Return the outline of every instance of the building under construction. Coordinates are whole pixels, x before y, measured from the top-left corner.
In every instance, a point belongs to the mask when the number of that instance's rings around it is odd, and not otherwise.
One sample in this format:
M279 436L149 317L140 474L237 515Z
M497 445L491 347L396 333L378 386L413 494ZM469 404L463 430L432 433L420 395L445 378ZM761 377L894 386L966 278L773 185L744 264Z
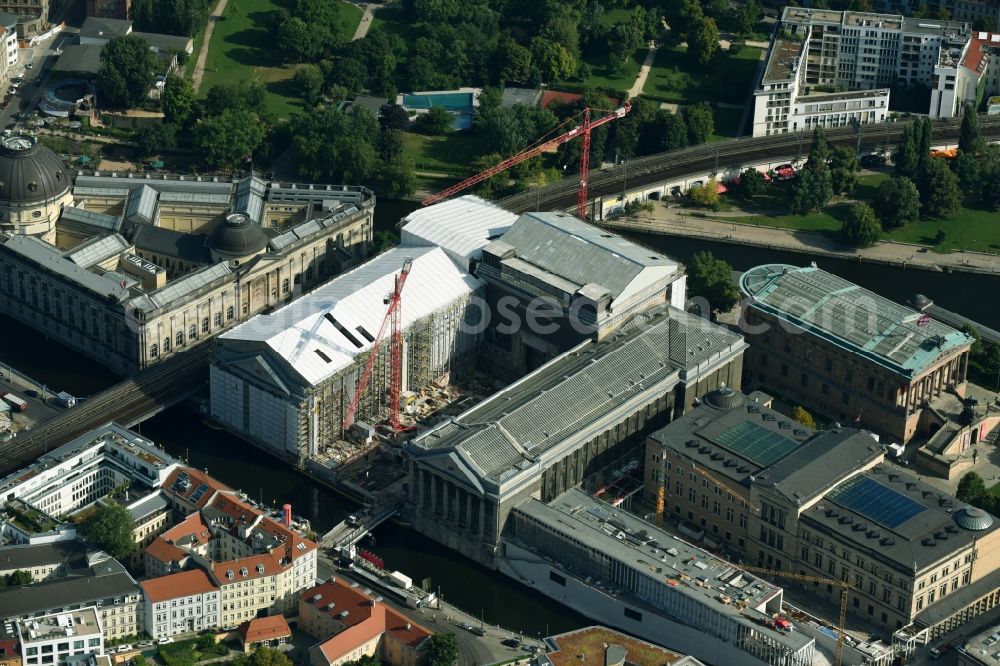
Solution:
M398 246L274 313L257 317L220 337L211 369L211 416L219 424L271 453L302 466L306 458L328 458L343 462L354 452L345 443L343 423L361 375L379 333L396 278L407 258L413 261L402 299L402 391L415 390L447 377L452 370L472 362L481 336L473 326L462 326L470 316L474 297L483 289L483 282L458 268L441 248ZM387 395L391 373L389 336L387 332L371 371L371 376L354 416L358 422L377 423L388 415Z

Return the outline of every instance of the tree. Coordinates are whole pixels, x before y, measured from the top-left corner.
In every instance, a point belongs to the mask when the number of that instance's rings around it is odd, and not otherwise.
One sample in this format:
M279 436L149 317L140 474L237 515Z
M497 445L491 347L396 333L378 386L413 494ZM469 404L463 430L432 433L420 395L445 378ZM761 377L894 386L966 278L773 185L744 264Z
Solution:
M815 170L821 166L826 165L830 155L830 145L822 126L818 126L814 129L812 141L806 165L806 167Z
M873 201L873 206L881 222L882 228L887 231L898 228L918 220L920 211L920 197L916 186L911 179L901 176L897 176L881 182Z
M325 33L314 25L309 23L298 16L285 15L284 19L279 22L275 35L275 50L285 62L292 63L308 62L317 60L327 48L324 39Z
M227 111L244 110L250 111L264 118L266 107L266 91L261 83L254 81L236 81L231 83L215 84L209 89L203 104L203 112L205 116L217 116Z
M709 17L704 17L687 33L688 53L697 66L704 68L711 62L719 47L719 32L715 20Z
M712 110L707 104L698 104L684 107L682 112L685 125L687 129L689 145L698 145L706 142L714 130L714 122Z
M196 640L196 647L200 652L205 652L215 647L216 641L213 635L209 634L200 635Z
M981 148L982 141L979 130L977 113L971 104L968 103L963 106L963 114L958 145L958 149L964 153L975 155Z
M811 429L816 429L816 424L814 418L808 411L801 406L797 406L793 408L790 418Z
M296 89L307 105L312 106L321 100L324 83L324 78L322 72L318 66L313 64L303 64L295 73L292 78L292 82Z
M920 172L918 187L920 191L924 215L930 217L947 219L955 216L961 207L962 197L958 185L957 177L948 167L946 161L942 158L932 158L927 160Z
M857 183L858 161L854 149L844 146L838 146L831 151L829 167L831 175L832 192L849 194L853 192Z
M561 44L539 36L531 40L531 49L534 65L543 80L548 82L565 79L571 76L576 69L576 60L571 52Z
M142 157L148 157L159 154L165 149L173 149L176 145L176 126L166 122L145 124L135 131L133 138L137 144L139 152Z
M711 178L702 185L691 187L688 191L688 196L692 203L699 206L707 208L716 208L719 203L718 182L715 178Z
M983 31L988 32L994 31L996 27L994 19L989 16L984 15L976 18L972 24L972 30L975 32Z
M16 570L11 573L4 576L0 576L0 588L9 587L17 587L27 585L34 581L30 572L26 570Z
M436 633L426 639L424 651L424 658L426 666L453 666L457 663L459 654L458 642L456 636L452 633Z
M987 489L984 481L981 476L971 471L964 474L959 483L956 494L957 499L964 502L973 503L974 501L987 493Z
M114 501L98 503L93 513L88 516L81 526L81 531L85 538L116 559L120 560L127 559L137 551L137 547L133 533L134 527L133 521L127 509L122 505Z
M532 71L533 57L531 50L512 39L506 39L500 51L501 62L500 81L505 82L524 82L529 80Z
M259 647L252 652L248 659L248 666L292 666L292 662L284 652L267 647Z
M103 103L113 108L131 108L139 105L146 99L153 84L160 64L157 56L150 48L149 42L132 34L128 34L111 39L101 50L98 74L98 85Z
M379 120L380 126L384 129L406 130L410 125L410 118L408 112L400 105L393 103L387 103L379 109Z
M226 110L220 115L202 119L194 129L194 145L207 164L215 168L236 167L244 163L261 144L266 134L265 128L257 114L245 109Z
M184 77L172 73L167 76L160 100L161 108L167 122L177 126L183 126L191 117L196 97L191 81Z
M345 666L381 666L381 661L376 655L366 655L357 660L349 662L346 662Z
M894 159L897 174L911 178L915 177L918 163L916 139L914 131L916 127L913 128L903 128L901 135L901 139Z
M208 0L133 0L130 12L136 31L141 31L175 35L191 36L207 22L210 8Z
M740 179L740 189L746 198L750 198L764 193L767 188L767 184L762 173L751 167L742 172Z
M870 247L878 241L880 230L874 211L867 203L857 203L851 209L846 220L844 221L840 232L842 240L850 245L861 248Z
M730 310L740 300L740 292L732 277L732 266L722 259L718 259L709 251L695 253L688 265L688 285L692 294L706 299L713 311L722 312Z
M441 135L446 134L452 131L455 119L453 115L443 107L436 106L432 106L427 112L418 116L414 122L415 128L424 133L434 135Z
M919 119L914 124L917 140L917 165L918 173L923 170L931 159L930 154L932 143L933 121L929 118L924 118L923 120Z

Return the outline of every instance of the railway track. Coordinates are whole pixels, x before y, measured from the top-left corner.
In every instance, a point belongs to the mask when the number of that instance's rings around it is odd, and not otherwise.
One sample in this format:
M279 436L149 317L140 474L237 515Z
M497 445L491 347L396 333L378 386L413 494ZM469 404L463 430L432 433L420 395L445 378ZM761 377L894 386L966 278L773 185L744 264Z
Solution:
M70 409L64 411L30 431L22 433L2 447L3 456L0 460L0 472L8 471L35 460L45 453L92 429L111 421L127 423L161 407L175 403L193 392L207 380L207 370L212 349L212 342L206 342L110 387Z
M623 184L631 188L655 183L692 174L711 172L760 161L776 161L807 155L811 142L811 133L800 132L767 137L747 137L722 141L633 159L627 163L627 180L624 166L617 166L590 173L589 188L591 197L621 193ZM502 207L516 213L538 210L558 210L572 207L576 203L578 177L571 176L548 186L506 197L496 202ZM899 141L902 130L912 124L908 121L865 125L861 143L863 148L869 149L895 145ZM935 120L934 129L934 144L958 142L960 119ZM837 128L826 131L832 145L856 145L858 135L853 128ZM1000 137L1000 116L980 115L980 133L987 137Z

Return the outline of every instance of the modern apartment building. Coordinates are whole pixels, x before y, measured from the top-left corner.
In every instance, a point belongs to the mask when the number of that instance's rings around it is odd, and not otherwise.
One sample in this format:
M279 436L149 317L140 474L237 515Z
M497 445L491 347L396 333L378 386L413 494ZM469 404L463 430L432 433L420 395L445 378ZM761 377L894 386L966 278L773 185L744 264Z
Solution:
M959 116L965 103L978 101L986 66L972 49L973 35L968 22L907 18L900 15L786 7L769 49L764 75L755 93L754 137L799 131L810 131L816 127L840 127L884 121L888 112L891 85L926 86L932 91L927 113L931 118Z
M17 621L16 628L24 666L67 666L71 657L81 657L87 655L99 655L104 653L104 638L98 614L93 606L73 611L56 613Z

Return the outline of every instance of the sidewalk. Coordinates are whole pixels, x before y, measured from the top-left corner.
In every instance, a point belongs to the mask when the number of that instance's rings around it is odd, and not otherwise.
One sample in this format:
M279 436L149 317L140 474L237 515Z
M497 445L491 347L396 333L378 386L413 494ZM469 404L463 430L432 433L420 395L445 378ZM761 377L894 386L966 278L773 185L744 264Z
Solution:
M214 8L206 26L204 37L192 77L193 90L197 93L201 85L212 36L216 24L222 17L227 5L228 0L219 0L218 4Z
M639 96L642 92L655 58L657 50L656 42L651 42L647 53L636 79L629 92L629 98L633 99Z
M870 248L860 249L847 246L825 235L819 233L734 223L694 216L692 210L668 208L658 204L652 213L642 213L634 217L606 220L602 224L612 229L695 238L735 244L787 250L801 253L878 263L941 272L960 271L993 274L1000 274L1000 256L971 252L935 253L916 245L888 242L881 242ZM724 218L726 213L710 213Z

